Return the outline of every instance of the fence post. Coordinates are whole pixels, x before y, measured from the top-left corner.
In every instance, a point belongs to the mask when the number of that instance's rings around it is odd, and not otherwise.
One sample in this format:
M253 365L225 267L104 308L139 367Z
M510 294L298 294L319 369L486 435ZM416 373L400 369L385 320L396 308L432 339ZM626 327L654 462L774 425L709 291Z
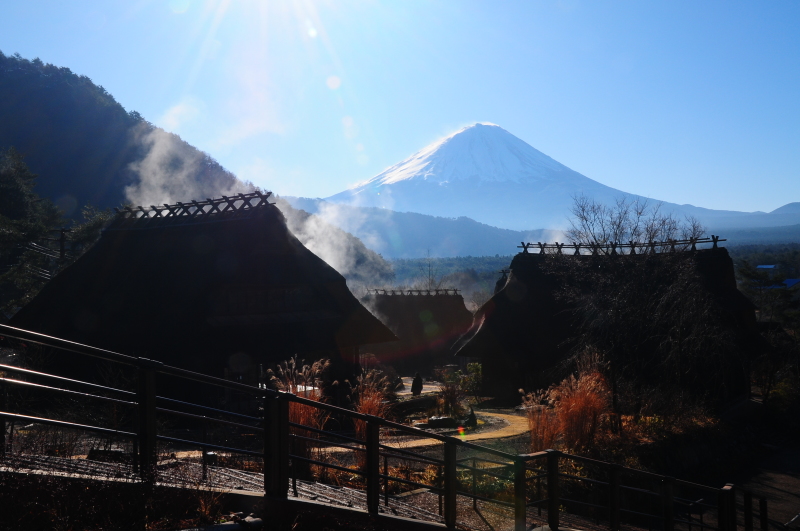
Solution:
M735 493L732 484L727 484L720 489L718 497L718 527L720 531L735 531L736 527L735 512Z
M6 455L6 422L5 417L0 417L0 459L4 459ZM8 405L6 386L4 382L0 382L0 411L7 411Z
M674 480L670 477L664 477L662 480L662 504L663 526L664 531L674 531Z
M377 514L380 502L380 476L379 441L380 425L372 421L366 421L366 473L367 509L370 514Z
M722 487L718 492L717 507L718 531L727 531L727 525L726 518L727 514L726 505L727 500L726 491L726 487Z
M548 502L548 524L551 531L558 531L559 523L559 509L560 505L559 494L559 460L560 452L556 450L547 450L547 480Z
M515 526L515 531L526 531L526 511L527 507L526 484L526 460L519 456L514 459L514 504Z
M203 420L203 432L202 441L204 445L201 449L202 455L202 480L206 482L208 475L208 458L207 451L205 445L207 442L207 432L208 424L206 420Z
M769 526L767 500L764 498L759 498L759 509L760 523L761 531L768 531Z
M387 508L389 505L389 482L388 475L389 477L388 462L388 457L384 455L383 464L384 484L384 504Z
M477 502L477 498L475 498L476 492L476 470L475 472L476 464L476 460L474 457L472 460L472 468L473 468L471 476L472 480L471 488L471 492L473 495L473 510L478 511Z
M154 368L161 363L140 358L137 383L138 421L139 471L142 478L146 481L154 481L155 467L157 459L156 446L156 405L155 372Z
M289 470L288 471L289 453L289 400L280 394L268 395L264 397L264 428L265 432L264 445L264 472L265 492L267 496L275 498L287 498L288 494Z
M728 500L727 504L728 514L727 522L729 531L737 531L737 519L736 496L735 488L733 484L726 484L726 487L730 487L727 492Z
M610 529L613 531L619 531L620 523L620 512L621 508L620 489L620 478L621 466L617 464L611 464L610 468L609 487L609 519Z
M752 493L748 491L743 491L744 518L744 523L745 531L753 531L753 521L752 498Z
M444 493L444 517L446 526L450 529L454 529L456 524L456 512L457 508L456 501L457 486L456 467L457 447L447 439L444 444L444 483L443 487Z

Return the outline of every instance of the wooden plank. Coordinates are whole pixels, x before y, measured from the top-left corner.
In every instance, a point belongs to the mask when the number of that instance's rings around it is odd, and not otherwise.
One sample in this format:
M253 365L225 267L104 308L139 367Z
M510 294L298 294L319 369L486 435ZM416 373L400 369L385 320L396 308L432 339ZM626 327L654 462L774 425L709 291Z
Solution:
M457 516L457 476L456 472L457 464L457 446L449 441L445 441L444 448L444 503L444 514L445 524L448 529L454 529L456 524Z
M514 527L515 531L526 531L527 527L526 522L527 496L526 487L526 463L524 459L517 457L514 461L514 517L515 523ZM473 493L474 491L474 480L475 476L473 470Z
M139 465L141 477L148 482L155 480L155 469L157 457L156 450L156 406L155 371L150 368L139 367L137 385L138 421Z
M367 494L367 509L370 514L377 514L380 503L380 468L379 441L380 425L376 423L367 421L366 426L366 472Z
M556 450L548 450L547 459L547 477L548 509L548 524L551 531L558 531L559 525L559 512L560 508L559 491L559 460L560 452Z

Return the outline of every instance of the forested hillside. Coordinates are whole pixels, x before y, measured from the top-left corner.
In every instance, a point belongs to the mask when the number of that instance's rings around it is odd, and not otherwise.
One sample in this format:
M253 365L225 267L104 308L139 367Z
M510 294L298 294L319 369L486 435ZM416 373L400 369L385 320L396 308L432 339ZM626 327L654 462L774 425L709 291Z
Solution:
M88 77L75 74L68 68L46 64L38 59L28 60L17 55L7 56L0 51L0 148L14 147L23 155L32 172L38 175L36 191L39 195L50 198L69 216L76 216L87 202L101 208L116 206L126 200L126 186L130 192L141 192L143 178L150 177L155 167L172 171L189 170L188 163L196 180L221 189L230 189L238 180L207 154L201 152L174 135L155 127L134 111L128 112L101 86L96 85ZM156 142L169 142L168 157L153 162L151 153Z

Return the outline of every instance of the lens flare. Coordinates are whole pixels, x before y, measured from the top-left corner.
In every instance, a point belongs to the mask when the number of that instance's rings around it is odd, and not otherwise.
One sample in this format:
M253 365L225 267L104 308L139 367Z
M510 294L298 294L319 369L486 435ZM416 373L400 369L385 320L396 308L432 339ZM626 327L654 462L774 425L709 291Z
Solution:
M463 440L466 440L465 429L463 426L459 426L458 429L458 433L459 437Z
M172 11L177 14L182 14L187 12L190 6L190 0L169 0L169 6Z
M306 20L307 33L309 37L313 39L317 37L318 33L316 29L310 20Z
M338 76L332 75L333 76L329 76L326 80L326 84L330 90L335 90L339 88L341 84L341 80Z

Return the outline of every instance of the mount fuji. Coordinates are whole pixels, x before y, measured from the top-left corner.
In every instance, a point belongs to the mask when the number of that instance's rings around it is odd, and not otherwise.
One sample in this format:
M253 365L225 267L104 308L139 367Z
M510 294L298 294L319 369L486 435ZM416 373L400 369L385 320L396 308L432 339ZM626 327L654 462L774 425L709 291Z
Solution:
M450 218L465 216L485 224L510 230L527 230L537 228L560 229L566 227L574 196L583 195L608 205L621 197L632 199L639 197L604 185L573 170L544 154L497 125L477 122L435 142L372 178L327 198L328 202L365 207L377 207L399 212L411 212ZM662 202L663 213L671 212L678 217L693 216L712 229L736 227L770 227L800 223L800 210L785 205L772 213L724 211Z

